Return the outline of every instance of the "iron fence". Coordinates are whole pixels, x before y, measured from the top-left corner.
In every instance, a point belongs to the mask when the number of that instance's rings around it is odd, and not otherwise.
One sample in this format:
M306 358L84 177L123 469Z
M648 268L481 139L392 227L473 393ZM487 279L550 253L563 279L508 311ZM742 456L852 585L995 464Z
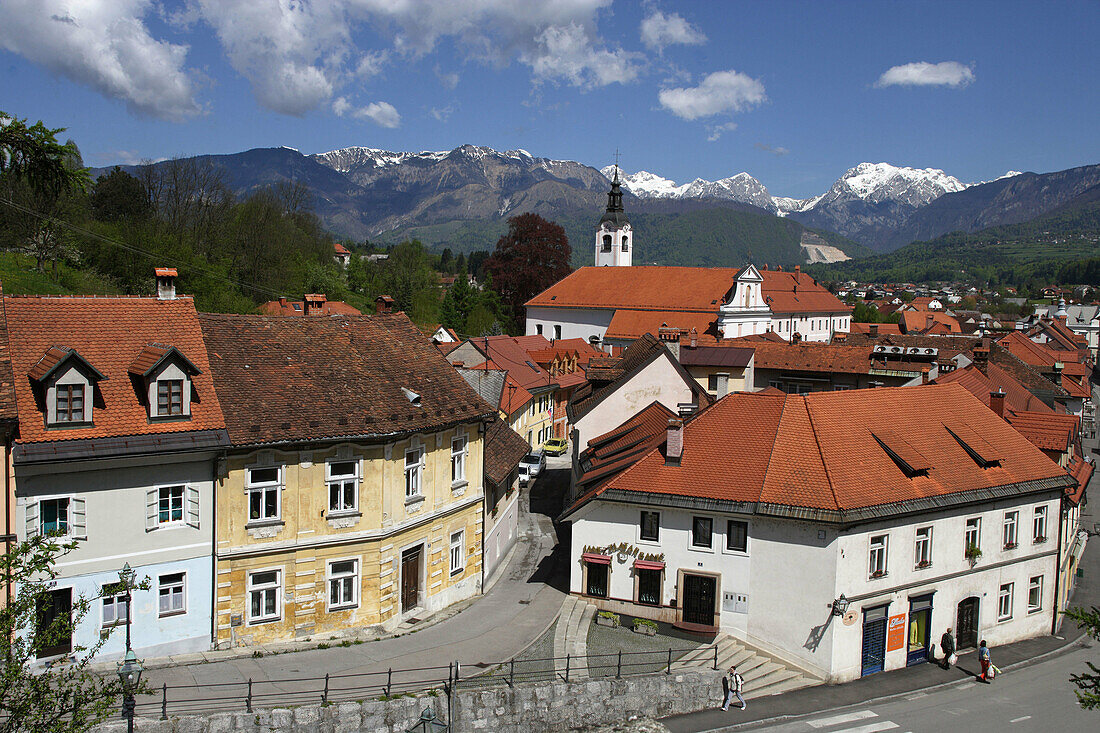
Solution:
M216 712L249 712L276 707L384 699L419 693L450 695L457 688L484 688L558 679L567 682L583 678L602 678L659 673L671 674L677 661L686 654L700 651L699 647L680 649L670 647L666 650L628 651L580 656L511 659L501 662L468 665L452 662L446 666L381 670L310 677L237 681L187 685L164 684L136 700L138 716L166 718L170 716ZM718 648L715 644L704 659L717 670Z

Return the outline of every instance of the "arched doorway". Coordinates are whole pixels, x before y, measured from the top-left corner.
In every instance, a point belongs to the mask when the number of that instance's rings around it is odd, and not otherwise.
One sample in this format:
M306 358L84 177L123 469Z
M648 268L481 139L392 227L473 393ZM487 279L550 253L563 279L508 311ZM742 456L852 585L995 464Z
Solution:
M957 610L956 639L956 645L959 650L976 647L978 642L980 598L971 596L959 602Z

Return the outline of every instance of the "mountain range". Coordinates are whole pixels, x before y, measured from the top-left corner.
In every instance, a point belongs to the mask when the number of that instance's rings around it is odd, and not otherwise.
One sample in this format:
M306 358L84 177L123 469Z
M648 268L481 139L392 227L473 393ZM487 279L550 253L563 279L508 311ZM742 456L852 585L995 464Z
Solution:
M537 157L524 150L499 151L467 144L450 151L396 152L354 146L309 156L290 148L255 149L230 155L200 156L196 160L222 167L233 190L241 194L282 181L300 181L314 194L314 207L324 226L339 236L385 243L416 235L428 245L462 250L490 248L511 215L529 211L566 223L576 249L589 257L587 241L602 209L611 173L577 162ZM745 217L784 218L796 228L765 226L766 231L783 231L784 242L808 230L853 257L864 253L862 245L876 251L888 252L914 240L931 238L956 230L968 231L1029 220L1066 204L1100 182L1100 165L1043 174L1012 172L992 182L967 184L937 168L917 169L881 163L861 163L845 172L824 194L806 199L775 196L748 172L715 181L699 179L681 185L646 170L622 175L626 211L671 239L652 249L682 264L711 262L722 242L722 234L708 229L719 221L738 221L731 231L762 231L759 222L739 221ZM751 250L758 259L768 256L770 243L729 241L731 253ZM701 226L709 247L705 258L693 249ZM720 217L702 214L716 209L730 212ZM790 255L786 244L777 265ZM93 177L108 169L92 169ZM682 226L668 226L671 217ZM122 166L133 173L137 166Z

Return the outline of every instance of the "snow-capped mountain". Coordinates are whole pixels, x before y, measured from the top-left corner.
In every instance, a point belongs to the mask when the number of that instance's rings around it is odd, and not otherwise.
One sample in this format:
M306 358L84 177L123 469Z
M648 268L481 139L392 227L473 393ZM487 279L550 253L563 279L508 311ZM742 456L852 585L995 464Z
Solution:
M688 183L679 185L669 179L644 171L623 175L620 169L620 178L625 189L639 198L667 198L671 199L694 198L709 198L729 200L749 204L777 214L778 210L766 187L746 172L714 181L698 178ZM607 166L600 170L609 180L613 174L614 166Z
M874 164L864 162L850 169L822 196L809 209L842 201L858 200L875 203L890 200L916 208L927 204L946 193L960 191L968 187L965 183L939 169L916 169L908 167L898 167L885 163Z

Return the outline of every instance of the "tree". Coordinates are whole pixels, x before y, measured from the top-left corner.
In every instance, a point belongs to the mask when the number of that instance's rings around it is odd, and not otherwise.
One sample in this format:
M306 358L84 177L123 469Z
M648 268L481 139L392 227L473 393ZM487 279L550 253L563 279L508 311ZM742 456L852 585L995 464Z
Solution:
M88 171L82 166L71 166L72 160L79 160L79 152L74 142L59 143L55 136L66 128L49 129L40 121L31 126L27 126L27 121L0 111L0 179L9 178L24 179L36 193L55 198L70 190L86 191L88 183Z
M571 249L563 228L533 213L524 213L508 219L509 231L500 238L493 253L485 262L485 270L492 278L494 288L515 319L522 319L524 303L570 273Z
M1075 692L1082 707L1088 710L1100 710L1100 667L1091 662L1086 662L1090 672L1072 675L1070 679L1078 688ZM1100 607L1093 606L1090 611L1080 608L1070 608L1065 612L1066 617L1077 622L1079 628L1083 628L1089 636L1096 640L1100 640Z
M151 205L147 191L138 179L116 166L111 172L98 178L90 197L90 202L93 215L100 221L138 221L146 219L151 214Z
M17 589L8 605L0 609L0 635L8 642L6 661L0 667L0 733L21 731L82 733L104 722L118 710L123 688L117 676L96 674L91 668L93 657L107 639L102 637L93 647L74 647L72 663L34 670L37 649L48 647L71 635L91 606L90 599L74 597L70 615L58 614L52 618L45 612L43 601L53 579L57 577L56 562L75 547L76 542L61 543L57 535L44 535L19 543L0 558L0 574ZM141 587L148 587L147 578Z

